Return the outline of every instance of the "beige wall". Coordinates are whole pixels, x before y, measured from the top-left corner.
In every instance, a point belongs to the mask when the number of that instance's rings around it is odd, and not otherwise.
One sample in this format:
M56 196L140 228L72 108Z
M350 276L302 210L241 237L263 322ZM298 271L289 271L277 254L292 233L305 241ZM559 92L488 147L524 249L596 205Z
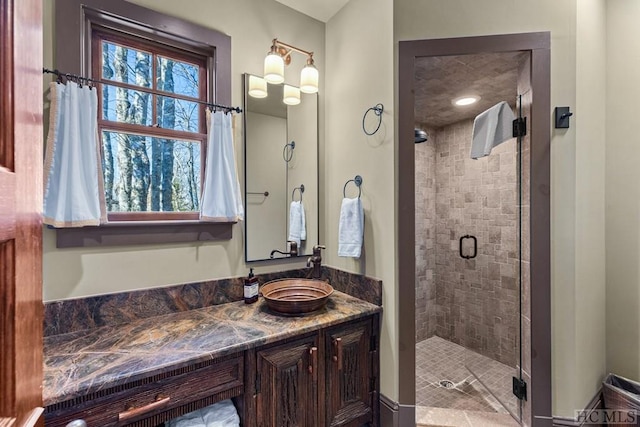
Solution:
M575 323L574 352L555 353L555 361L569 359L568 354L575 355L573 378L575 382L569 398L558 402L572 402L575 409L584 408L594 396L594 391L599 388L606 373L605 290L605 123L606 112L605 108L606 48L606 0L577 0L576 70L576 101L572 123L576 131L575 157L576 163L575 269L574 297L575 305ZM556 323L553 331L563 331L564 325ZM560 302L556 306L558 311L563 309ZM562 284L554 281L554 289Z
M553 309L553 367L554 415L574 416L574 409L583 407L595 392L594 378L602 374L602 357L581 356L575 365L574 355L583 351L590 352L602 343L602 333L596 329L595 336L586 341L584 330L576 325L584 321L593 324L590 312L602 318L602 302L598 299L602 292L602 274L604 267L601 261L603 240L601 227L597 221L602 212L602 193L596 180L602 173L602 166L587 149L576 149L577 131L586 136L590 129L577 126L578 117L574 117L572 129L562 132L553 132L551 141L552 175L552 275ZM539 31L551 31L552 42L551 59L551 105L569 105L577 112L581 104L587 106L593 95L586 93L585 79L603 79L600 69L588 71L577 67L577 56L580 56L580 65L590 63L592 58L584 57L583 45L577 46L577 17L590 16L603 2L588 2L578 10L577 1L544 0L533 2L514 2L503 0L452 0L444 2L418 2L411 0L394 0L394 28L395 40L425 39ZM583 198L584 192L593 183L597 194ZM586 384L577 378L588 370L590 374ZM585 171L593 169L594 177L584 179ZM578 279L585 280L586 274L590 274L586 288ZM586 244L583 239L590 235L594 240ZM595 141L596 151L601 148L601 141ZM596 212L585 217L583 213L588 210ZM589 271L582 270L589 263ZM586 32L581 26L580 35ZM599 120L592 116L589 120Z
M245 275L248 269L244 261L244 240L243 223L233 227L233 239L225 242L152 246L117 247L100 249L55 249L55 231L44 229L44 300L54 300L218 278ZM232 36L232 105L242 105L242 73L246 72L261 75L263 60L274 37L315 52L314 57L320 72L320 112L323 108L325 24L271 0L191 0L179 2L172 0L134 0L135 3L218 30ZM52 66L53 33L51 23L51 1L45 0L44 5L49 19L45 24L45 66ZM299 73L305 62L302 55L294 55L292 63L285 72L286 82L298 86ZM243 176L242 129L235 130L236 151L241 177ZM283 264L258 264L257 273L283 269ZM323 117L321 112L320 125L322 130ZM322 142L323 134L321 129L320 136Z
M326 34L326 151L324 155L324 214L326 218L325 242L327 249L324 256L328 264L345 270L362 273L382 279L384 311L381 344L381 392L394 400L398 392L397 340L395 268L394 159L393 86L393 61L392 0L352 0L327 23ZM363 253L360 259L337 257L338 237L338 222L344 183L357 174L363 177L362 198L365 214L365 232ZM372 136L366 136L362 129L363 113L378 103L383 103L384 109L380 130ZM358 191L351 183L347 195L352 198Z
M608 0L607 5L607 38L606 149L606 176L607 290L606 294L607 314L607 370L637 380L640 376L640 171L640 147L637 127L638 119L637 101L640 96L640 81L638 71L640 67L640 2L632 0Z

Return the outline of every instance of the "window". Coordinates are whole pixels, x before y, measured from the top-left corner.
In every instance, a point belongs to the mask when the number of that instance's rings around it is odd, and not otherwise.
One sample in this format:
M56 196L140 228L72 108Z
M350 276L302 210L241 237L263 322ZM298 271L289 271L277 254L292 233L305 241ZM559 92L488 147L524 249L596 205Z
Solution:
M63 71L92 77L103 81L99 88L99 130L103 147L105 194L109 223L104 226L57 230L57 247L93 246L231 239L231 224L198 222L198 214L206 148L206 131L205 108L201 101L231 105L231 38L217 31L148 9L123 0L66 0L55 3L55 64L44 64Z
M93 29L92 74L101 80L99 96L99 132L101 137L105 203L110 221L137 220L198 219L206 138L205 105L207 98L207 57L108 31Z

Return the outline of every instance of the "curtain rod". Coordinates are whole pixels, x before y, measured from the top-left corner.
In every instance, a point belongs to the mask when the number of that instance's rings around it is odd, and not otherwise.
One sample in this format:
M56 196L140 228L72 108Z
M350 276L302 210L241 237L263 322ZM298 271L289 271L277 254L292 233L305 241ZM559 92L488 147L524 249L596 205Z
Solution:
M43 73L48 74L53 74L59 77L58 79L64 78L67 80L75 81L81 85L82 82L91 83L98 83L109 84L108 81L92 79L74 74L61 72L57 69L53 70L45 68L43 68ZM234 111L237 113L241 113L244 111L239 107L233 107L220 104L212 103L207 102L198 100L189 100L189 102L193 102L197 103L202 104L212 109L218 108L229 111ZM136 90L146 91L144 90L146 89L142 87Z

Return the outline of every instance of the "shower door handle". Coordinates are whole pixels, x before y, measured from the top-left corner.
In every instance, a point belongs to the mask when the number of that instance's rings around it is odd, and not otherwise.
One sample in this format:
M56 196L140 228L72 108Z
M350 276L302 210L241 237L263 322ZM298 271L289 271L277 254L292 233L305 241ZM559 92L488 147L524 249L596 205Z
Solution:
M469 235L463 235L459 240L459 251L460 257L464 258L465 259L471 259L476 257L477 255L477 240L475 236ZM464 255L463 252L463 241L466 239L472 239L474 244L473 249L474 249L472 255Z

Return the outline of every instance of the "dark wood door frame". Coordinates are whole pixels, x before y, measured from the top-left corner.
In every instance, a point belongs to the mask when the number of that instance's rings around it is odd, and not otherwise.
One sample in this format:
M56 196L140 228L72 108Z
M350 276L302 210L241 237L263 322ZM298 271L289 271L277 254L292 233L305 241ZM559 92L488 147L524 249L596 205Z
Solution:
M41 217L43 192L42 65L42 0L0 0L0 244L0 424L20 426L42 426L42 384L43 360L42 335L43 315L42 292L42 222Z
M551 425L552 402L551 395L551 315L550 292L550 42L550 32L531 33L425 40L399 41L399 87L397 159L398 183L397 225L398 229L399 365L404 368L399 370L399 402L401 406L415 406L415 368L415 348L415 186L414 179L415 167L414 144L414 64L417 57L458 55L514 51L529 51L531 55L531 82L533 97L531 116L531 178L530 183L531 287L531 380L529 398L532 408L532 422L534 426Z

